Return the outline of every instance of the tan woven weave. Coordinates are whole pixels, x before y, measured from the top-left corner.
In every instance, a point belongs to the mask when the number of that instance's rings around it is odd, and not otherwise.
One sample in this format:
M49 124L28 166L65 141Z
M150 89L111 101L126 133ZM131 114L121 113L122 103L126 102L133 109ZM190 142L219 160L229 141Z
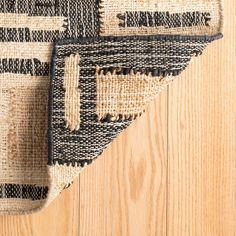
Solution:
M202 35L217 34L222 26L221 15L221 8L218 0L183 0L179 1L173 0L122 0L119 1L115 0L103 0L101 4L102 8L101 13L103 15L102 20L102 35L127 35L134 34L138 35L155 34L163 34L174 35L178 34L185 35ZM119 25L125 23L125 19L123 17L125 16L125 12L141 12L167 12L170 14L182 13L182 15L187 12L195 12L208 13L204 15L207 18L198 24L199 18L201 19L205 18L203 16L199 17L194 16L191 20L191 24L195 22L195 25L191 27L181 27L183 26L176 27L176 21L172 19L166 15L164 21L167 24L162 24L156 27L144 27L146 26L138 27L119 27ZM113 17L117 15L120 17Z
M142 114L145 110L147 104L151 100L163 89L172 79L169 77L154 77L150 75L142 74L139 72L135 73L131 70L128 75L117 75L115 70L106 74L101 70L100 72L99 69L96 76L97 84L97 103L96 110L99 120L103 120L109 113L113 122L120 119L133 119L138 116ZM121 113L124 116L120 117Z

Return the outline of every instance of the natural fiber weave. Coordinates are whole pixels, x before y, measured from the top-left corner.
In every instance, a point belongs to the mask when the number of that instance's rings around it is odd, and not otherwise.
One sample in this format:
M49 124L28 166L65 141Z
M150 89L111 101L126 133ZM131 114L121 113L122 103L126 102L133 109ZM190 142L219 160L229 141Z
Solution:
M164 34L173 35L177 34L186 35L202 35L217 34L222 23L221 20L221 10L218 0L183 0L179 1L173 0L159 0L157 1L153 0L149 1L145 0L102 0L101 5L102 23L101 27L102 35L128 35L133 34L137 35L156 34Z
M200 55L210 42L222 37L222 17L220 0L82 0L0 0L0 174L0 214L22 214L34 212L47 206L63 189L68 187L85 166L93 162L113 139L143 113L149 101L156 96L188 66L192 57Z

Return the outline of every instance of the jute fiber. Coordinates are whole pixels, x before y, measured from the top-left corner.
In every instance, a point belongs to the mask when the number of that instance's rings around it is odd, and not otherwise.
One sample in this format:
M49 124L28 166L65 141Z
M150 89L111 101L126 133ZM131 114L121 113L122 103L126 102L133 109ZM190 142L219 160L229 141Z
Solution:
M0 214L25 214L35 212L45 207L73 182L74 178L88 165L96 159L113 139L145 111L149 101L153 99L189 65L192 57L199 56L210 42L222 37L222 7L219 0L81 0L0 0Z

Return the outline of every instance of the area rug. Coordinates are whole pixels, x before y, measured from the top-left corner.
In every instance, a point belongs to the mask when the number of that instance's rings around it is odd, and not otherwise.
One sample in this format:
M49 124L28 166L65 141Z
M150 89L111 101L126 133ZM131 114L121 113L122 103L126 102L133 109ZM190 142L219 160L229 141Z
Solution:
M35 212L45 207L73 182L84 167L94 162L113 139L144 112L149 102L153 99L189 65L191 58L200 55L209 43L222 37L222 7L219 0L57 0L0 0L0 214L25 214Z

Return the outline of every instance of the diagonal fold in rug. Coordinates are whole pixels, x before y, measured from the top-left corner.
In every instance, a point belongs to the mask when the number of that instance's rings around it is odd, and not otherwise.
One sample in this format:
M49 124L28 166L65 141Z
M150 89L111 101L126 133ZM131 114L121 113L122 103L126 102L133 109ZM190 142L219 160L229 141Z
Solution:
M201 55L209 43L222 37L222 8L220 0L43 0L1 0L0 5L0 214L24 214L34 212L46 207L61 191L69 186L84 167L92 163L112 141L120 133L144 112L149 102L153 99L188 66L192 58Z

